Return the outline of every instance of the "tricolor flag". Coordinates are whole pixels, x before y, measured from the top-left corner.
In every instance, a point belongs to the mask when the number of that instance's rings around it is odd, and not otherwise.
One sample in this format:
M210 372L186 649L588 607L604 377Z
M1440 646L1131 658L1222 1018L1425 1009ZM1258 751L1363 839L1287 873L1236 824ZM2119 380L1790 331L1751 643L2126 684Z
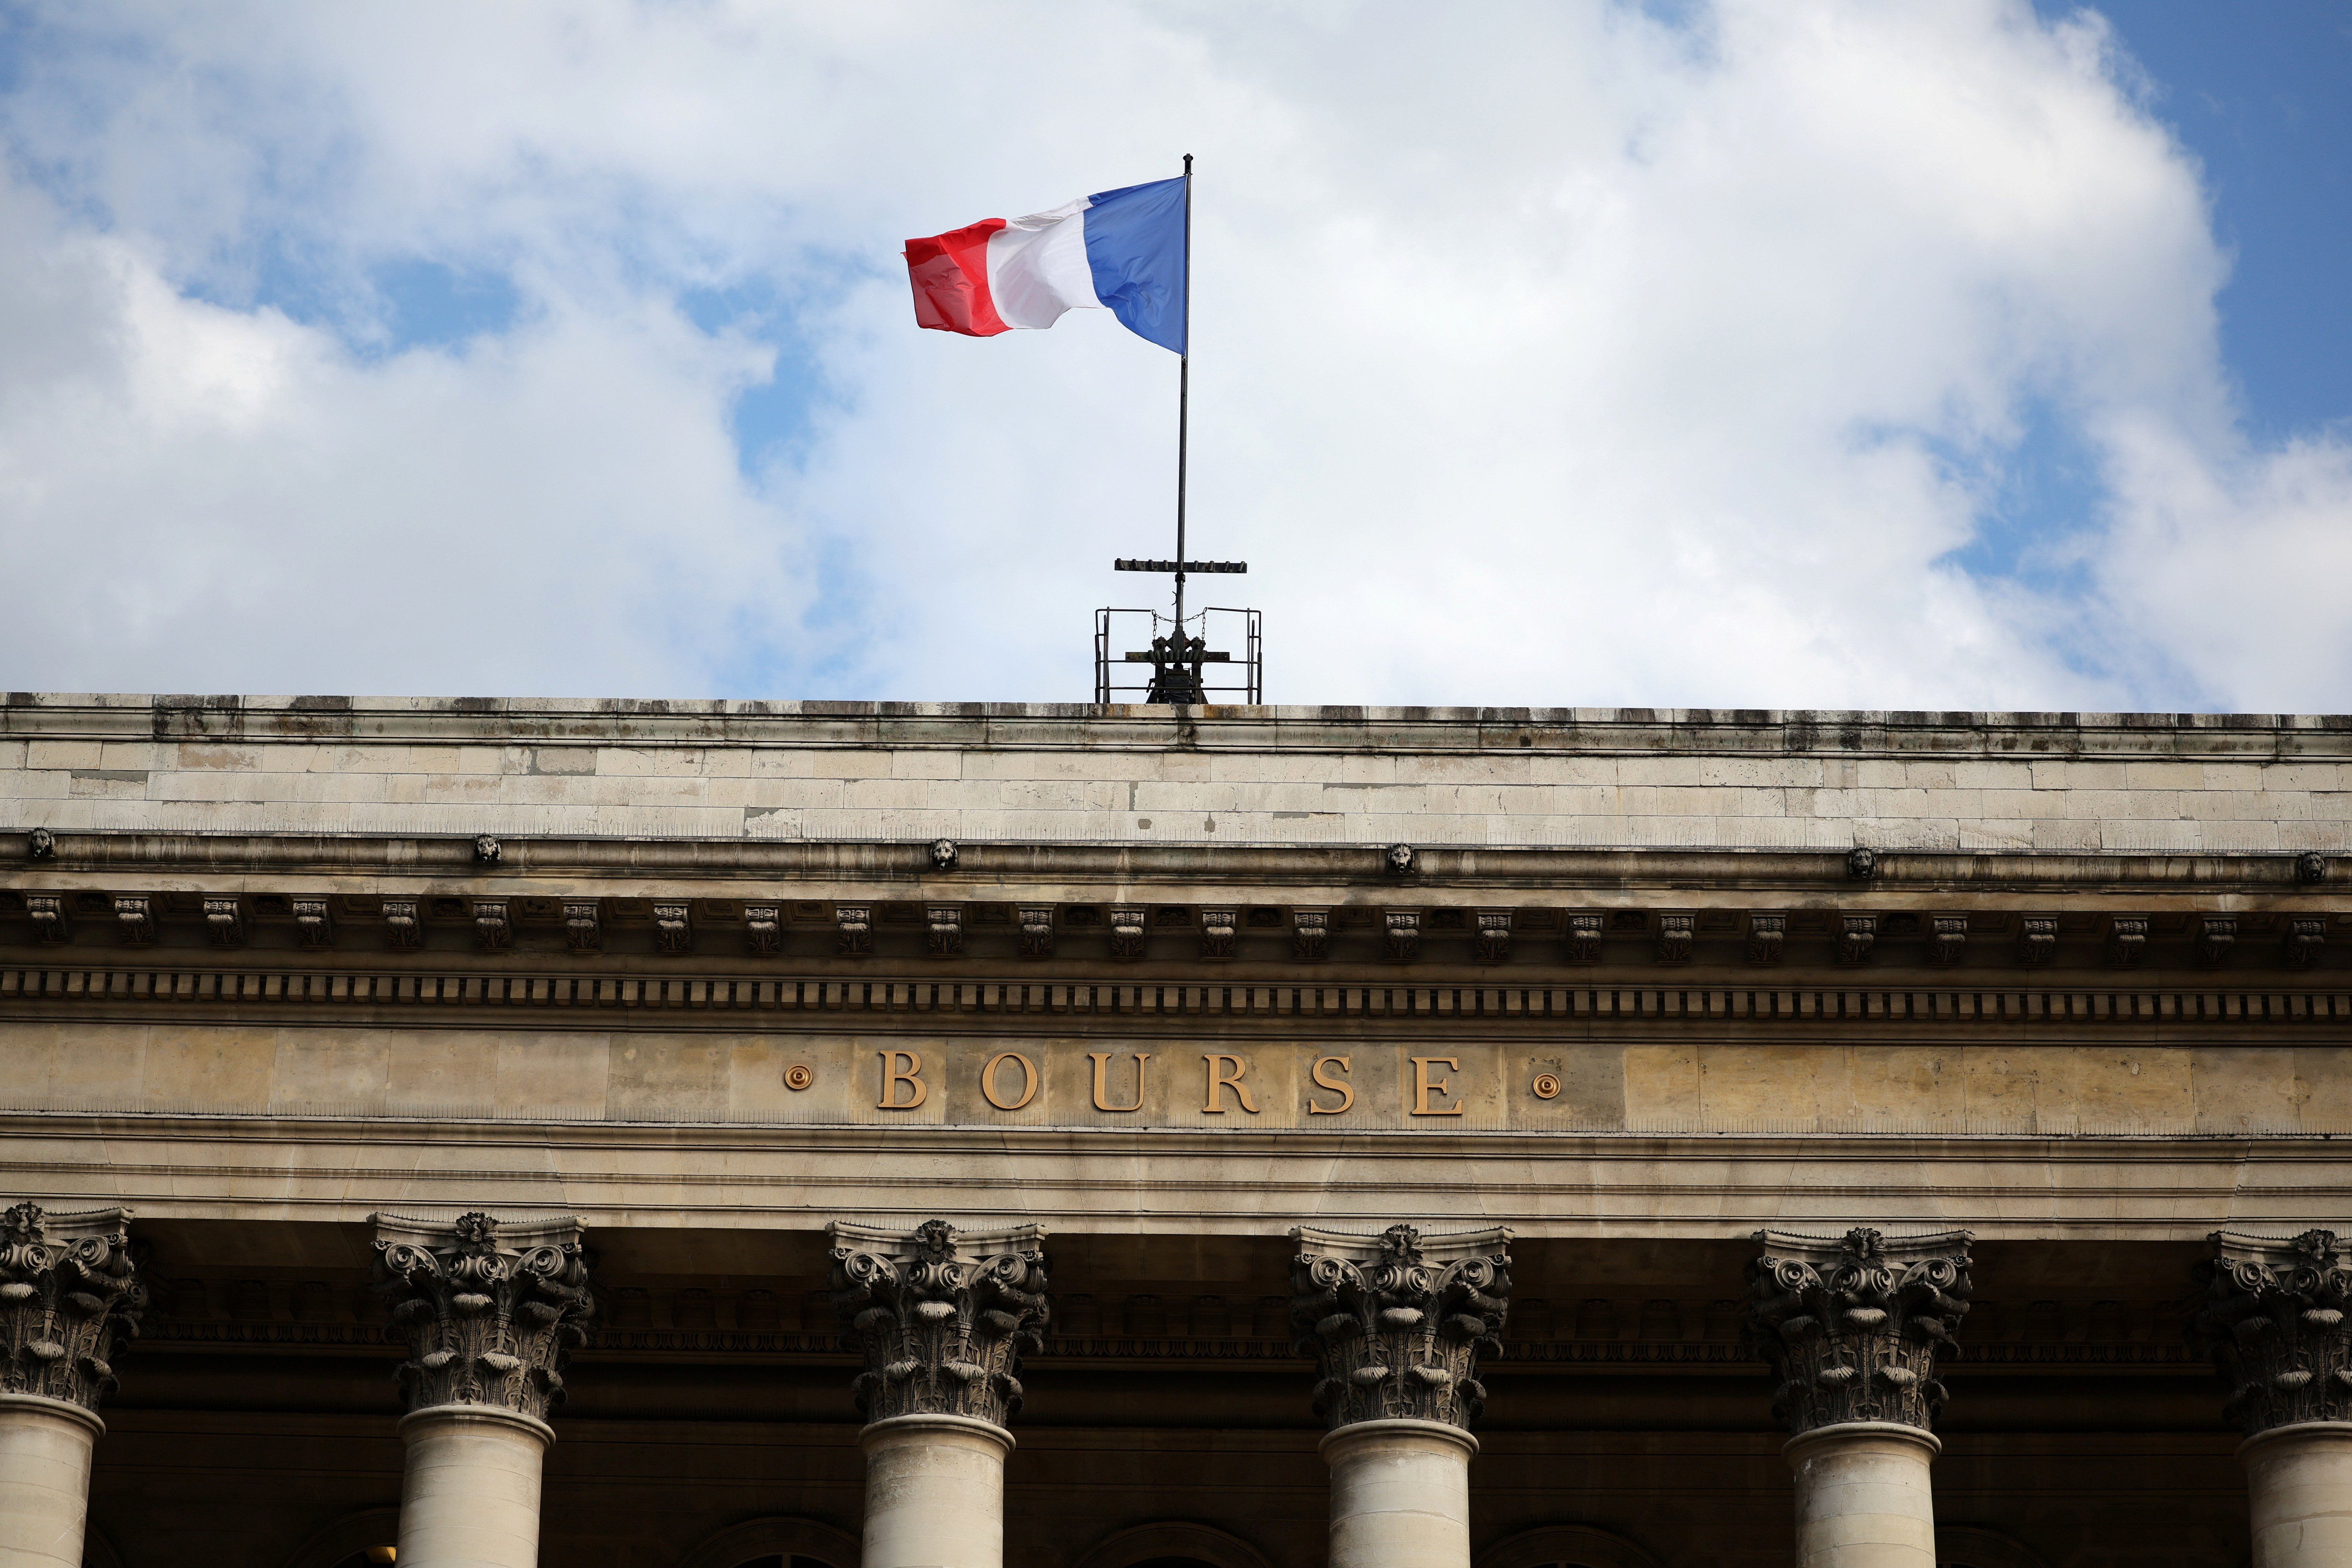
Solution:
M1129 330L1181 355L1186 354L1186 178L1177 178L1096 194L1045 212L1013 219L988 218L944 235L908 240L906 251L919 326L976 336L1051 326L1067 309L1108 308Z

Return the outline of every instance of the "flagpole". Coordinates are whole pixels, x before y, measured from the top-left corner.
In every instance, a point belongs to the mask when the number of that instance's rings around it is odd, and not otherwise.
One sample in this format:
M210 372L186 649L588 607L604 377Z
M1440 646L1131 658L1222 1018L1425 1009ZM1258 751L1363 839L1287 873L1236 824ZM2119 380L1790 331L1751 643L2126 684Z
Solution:
M1176 505L1175 633L1180 639L1185 636L1183 609L1185 581L1186 484L1189 412L1189 302L1192 154L1184 154L1184 278L1182 289L1183 348L1180 352L1180 399L1179 458Z

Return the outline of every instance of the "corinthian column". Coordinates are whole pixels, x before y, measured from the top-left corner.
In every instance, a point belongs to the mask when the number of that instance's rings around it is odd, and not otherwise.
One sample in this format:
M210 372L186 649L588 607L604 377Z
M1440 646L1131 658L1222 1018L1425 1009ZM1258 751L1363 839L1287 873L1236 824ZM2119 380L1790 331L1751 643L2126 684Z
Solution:
M1506 1228L1429 1238L1401 1224L1375 1237L1294 1228L1292 1329L1300 1347L1319 1363L1313 1405L1328 1428L1318 1448L1331 1469L1328 1568L1467 1568L1470 1562L1467 1471L1479 1445L1467 1429L1482 1412L1486 1394L1475 1373L1481 1350L1498 1352L1510 1284Z
M1933 1365L1969 1307L1969 1232L1957 1231L1898 1240L1864 1226L1833 1238L1769 1231L1755 1233L1763 1252L1750 1265L1746 1333L1779 1379L1773 1412L1793 1433L1782 1452L1795 1472L1798 1568L1936 1568L1930 1467L1941 1446L1929 1429L1947 1395Z
M398 1372L409 1410L398 1426L405 1454L396 1556L403 1568L533 1568L537 1561L542 1458L555 1436L545 1417L563 1395L562 1370L593 1309L577 1220L569 1216L503 1225L487 1214L470 1213L451 1223L375 1215L377 1268L392 1296L394 1329L407 1340L410 1354Z
M2285 1241L2218 1231L2211 1236L2214 1256L2198 1268L2207 1290L2190 1331L2206 1345L2229 1389L2224 1409L2248 1434L2238 1453L2249 1479L2254 1568L2337 1568L2352 1560L2352 1267L2336 1233L2315 1229Z
M1014 1441L1006 1425L1021 1405L1020 1352L1040 1348L1049 1310L1042 1230L1034 1225L964 1232L934 1219L909 1233L837 1223L831 1226L834 1299L846 1334L863 1352L865 1368L852 1384L857 1406L867 1421L858 1438L866 1464L863 1568L1003 1568L1003 1467Z
M54 1214L24 1201L0 1215L0 1332L5 1332L6 1360L0 1371L0 1563L81 1568L92 1450L104 1427L96 1413L101 1396L117 1385L110 1363L136 1331L146 1296L130 1256L129 1210L119 1208Z

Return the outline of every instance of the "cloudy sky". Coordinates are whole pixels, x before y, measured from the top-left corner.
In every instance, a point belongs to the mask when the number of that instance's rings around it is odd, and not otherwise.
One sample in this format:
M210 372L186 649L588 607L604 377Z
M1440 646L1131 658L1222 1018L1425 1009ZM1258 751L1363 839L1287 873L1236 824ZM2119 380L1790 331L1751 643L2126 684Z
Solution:
M2352 656L2352 4L1838 0L1508 4L668 5L587 0L324 5L0 3L0 667L15 689L1083 700L1094 606L1151 602L1112 556L1171 551L1176 362L1098 311L986 341L915 330L902 240L1198 166L1193 309L1193 549L1252 563L1214 596L1265 610L1268 698L1283 702L2345 710Z

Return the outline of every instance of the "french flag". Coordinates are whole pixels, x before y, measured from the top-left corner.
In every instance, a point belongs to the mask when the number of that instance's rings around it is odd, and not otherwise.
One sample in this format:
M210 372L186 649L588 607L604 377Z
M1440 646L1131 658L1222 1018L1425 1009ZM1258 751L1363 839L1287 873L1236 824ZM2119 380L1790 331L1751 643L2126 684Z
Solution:
M1017 329L1045 329L1072 308L1108 308L1131 331L1181 356L1187 353L1187 178L1181 177L1087 195L1052 210L1015 219L989 218L942 235L908 240L906 251L919 326L979 337Z

